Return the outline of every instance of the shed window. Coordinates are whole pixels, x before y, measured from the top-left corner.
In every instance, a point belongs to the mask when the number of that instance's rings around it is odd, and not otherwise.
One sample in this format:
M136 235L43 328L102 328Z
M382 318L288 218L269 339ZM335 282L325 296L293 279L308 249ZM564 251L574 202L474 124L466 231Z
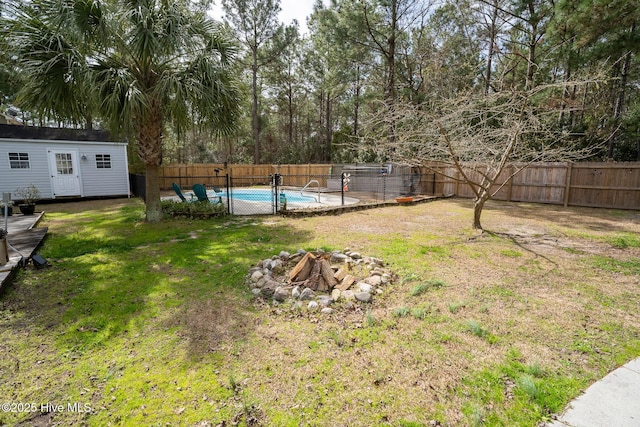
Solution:
M111 155L109 154L96 154L96 167L100 169L112 168L111 167Z
M27 153L19 153L8 153L9 155L10 169L29 169L30 165L29 154Z

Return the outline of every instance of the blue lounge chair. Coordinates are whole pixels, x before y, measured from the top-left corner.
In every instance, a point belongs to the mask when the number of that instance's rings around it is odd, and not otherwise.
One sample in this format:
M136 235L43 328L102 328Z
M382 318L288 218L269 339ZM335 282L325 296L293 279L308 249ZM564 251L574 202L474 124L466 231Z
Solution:
M212 202L208 197L207 193L206 188L204 185L200 184L195 184L193 187L193 191L199 202L210 202L214 204L221 203L222 203L222 198L221 196L217 196L218 200Z
M182 201L184 202L193 201L193 194L189 193L190 198L191 199L187 200L180 187L177 183L174 182L172 185L173 189L181 200Z

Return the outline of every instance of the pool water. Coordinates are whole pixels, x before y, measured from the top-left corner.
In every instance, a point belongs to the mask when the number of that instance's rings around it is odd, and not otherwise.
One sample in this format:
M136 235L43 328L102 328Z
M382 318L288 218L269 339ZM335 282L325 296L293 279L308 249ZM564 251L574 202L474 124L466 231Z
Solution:
M231 191L230 195L232 199L237 200L261 202L265 202L272 203L273 199L273 192L269 189L236 189ZM284 194L288 203L305 203L316 202L317 198L314 196L301 195L299 191L284 191ZM224 201L228 195L225 192L215 194L215 197L222 196ZM279 192L278 199L280 194Z

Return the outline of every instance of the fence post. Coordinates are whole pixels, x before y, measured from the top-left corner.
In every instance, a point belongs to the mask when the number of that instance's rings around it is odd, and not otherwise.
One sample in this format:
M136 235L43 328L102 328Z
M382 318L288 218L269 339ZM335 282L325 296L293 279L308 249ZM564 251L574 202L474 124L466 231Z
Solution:
M230 187L231 189L230 182L230 178L229 173L226 173L225 176L226 195L227 199L227 213L231 215L231 206L230 199L231 201L230 192Z
M344 198L344 186L345 174L343 171L341 174L341 186L340 184L341 190L341 204L343 207L345 203Z
M272 183L274 194L274 201L273 205L274 209L274 214L280 211L281 207L279 205L279 193L278 188L281 175L278 173L274 173L272 177Z
M568 206L570 194L571 186L572 165L573 163L569 161L567 164L565 182L564 206L564 208Z
M386 201L386 176L383 176L383 202Z
M510 202L512 201L513 177L514 178L513 174L514 166L512 165L510 165L509 170L509 178L508 192L507 201Z
M432 186L432 195L436 196L436 174L434 171L433 175Z

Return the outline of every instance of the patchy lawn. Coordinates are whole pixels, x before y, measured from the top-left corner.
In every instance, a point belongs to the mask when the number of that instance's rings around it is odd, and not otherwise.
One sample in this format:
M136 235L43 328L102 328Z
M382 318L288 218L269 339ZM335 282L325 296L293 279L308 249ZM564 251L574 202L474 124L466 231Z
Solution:
M445 200L421 205L390 207L329 217L286 219L277 217L188 220L144 224L142 203L132 200L46 205L49 236L41 252L53 266L47 269L23 271L0 299L0 396L16 410L0 413L0 424L179 425L317 425L336 426L507 425L536 426L605 373L640 355L640 212L617 211L489 202L482 219L487 232L480 236L471 230L472 208L470 200ZM245 281L249 267L282 250L347 248L383 259L399 278L369 305L336 304L334 314L323 315L285 304L276 307L253 298Z

